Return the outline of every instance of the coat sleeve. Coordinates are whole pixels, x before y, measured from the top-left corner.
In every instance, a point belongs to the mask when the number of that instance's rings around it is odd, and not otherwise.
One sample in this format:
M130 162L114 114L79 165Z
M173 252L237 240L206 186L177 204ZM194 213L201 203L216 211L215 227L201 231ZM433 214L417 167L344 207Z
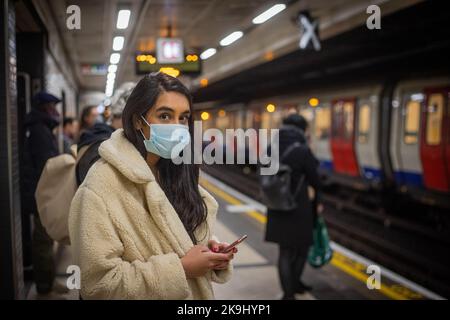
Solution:
M316 201L320 201L321 195L321 184L318 172L318 162L317 160L308 147L303 150L303 166L302 170L305 174L306 180L310 186L314 188Z
M54 157L58 155L58 151L55 145L54 137L52 135L49 131L49 129L42 125L35 125L30 127L30 138L29 142L31 154L36 168L37 172L41 173L48 159Z
M74 259L81 271L81 296L85 299L186 299L189 295L189 288L183 267L177 254L173 253L151 256L145 261L137 260L130 262L123 259L124 247L116 230L104 201L95 193L86 187L81 187L76 194L72 202L69 219L69 229Z

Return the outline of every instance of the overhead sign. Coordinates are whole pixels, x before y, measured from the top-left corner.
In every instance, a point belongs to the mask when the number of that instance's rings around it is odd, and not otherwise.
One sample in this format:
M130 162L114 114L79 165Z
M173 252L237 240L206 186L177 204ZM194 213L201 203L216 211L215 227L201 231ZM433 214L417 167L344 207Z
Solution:
M156 53L158 62L167 64L172 63L182 63L184 60L184 51L183 42L181 39L171 38L158 38L157 41L157 51Z
M309 43L312 42L314 49L318 52L321 48L321 46L318 35L318 21L312 19L308 12L301 12L298 17L297 22L300 28L301 32L301 36L299 46L302 49L306 49Z
M149 73L167 70L171 70L173 74L177 74L177 73L185 75L196 75L200 74L201 70L201 60L197 54L183 54L181 63L162 63L156 56L154 52L136 52L135 58L136 74L141 75Z

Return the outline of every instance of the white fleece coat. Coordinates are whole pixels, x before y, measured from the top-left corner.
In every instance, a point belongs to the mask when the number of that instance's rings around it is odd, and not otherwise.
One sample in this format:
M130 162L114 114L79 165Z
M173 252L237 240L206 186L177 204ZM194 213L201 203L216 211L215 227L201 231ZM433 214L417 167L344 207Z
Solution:
M113 133L110 139L101 144L99 151L101 157L90 170L83 183L77 191L72 203L69 218L69 232L75 263L81 268L81 295L83 299L214 299L211 281L223 283L230 279L232 266L225 270L208 272L205 276L187 280L180 259L193 247L193 243L177 214L157 182L146 162L135 147L125 137L122 129ZM196 236L200 244L207 245L216 217L218 205L216 201L209 193L199 186L199 190L207 206L207 222L196 229Z

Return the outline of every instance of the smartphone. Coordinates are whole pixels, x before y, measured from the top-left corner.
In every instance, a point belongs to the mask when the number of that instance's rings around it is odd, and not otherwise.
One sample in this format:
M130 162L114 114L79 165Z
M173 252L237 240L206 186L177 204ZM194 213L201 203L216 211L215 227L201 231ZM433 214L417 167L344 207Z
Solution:
M247 235L243 235L242 237L238 239L228 246L220 251L220 253L226 253L230 252L233 248L242 242L247 238Z

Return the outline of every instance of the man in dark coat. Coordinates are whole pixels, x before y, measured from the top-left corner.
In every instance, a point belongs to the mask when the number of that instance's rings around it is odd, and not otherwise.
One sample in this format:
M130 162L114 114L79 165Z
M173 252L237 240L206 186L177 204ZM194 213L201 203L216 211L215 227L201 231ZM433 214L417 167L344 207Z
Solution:
M33 271L34 279L36 283L38 293L43 294L49 293L52 290L55 277L55 264L53 254L53 241L48 235L40 220L34 195L41 174L48 159L57 156L59 153L57 141L53 131L59 124L59 115L56 109L56 104L62 101L58 98L45 92L40 92L34 98L32 111L26 116L25 123L24 169L23 198L22 204L27 213L34 215L34 225L32 239L32 249Z
M313 204L308 195L308 185L314 188L316 196L319 197L320 183L317 169L318 163L307 144L305 133L307 126L307 122L301 115L293 114L283 120L283 124L279 132L279 150L280 160L283 153L288 147L297 142L301 144L290 152L282 162L291 167L292 194L304 175L304 180L296 198L298 207L290 211L281 211L268 209L265 241L279 243L279 253L278 268L281 285L284 293L283 299L295 299L293 294L303 292L311 289L300 280L307 257L309 248L312 244L314 212Z

